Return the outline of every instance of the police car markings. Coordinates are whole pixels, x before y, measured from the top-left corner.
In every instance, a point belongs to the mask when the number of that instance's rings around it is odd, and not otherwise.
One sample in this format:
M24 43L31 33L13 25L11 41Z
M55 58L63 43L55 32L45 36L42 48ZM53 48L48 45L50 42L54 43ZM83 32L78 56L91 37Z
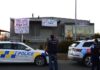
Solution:
M31 52L19 51L0 51L0 58L16 58L16 56L23 56L21 57L28 56L33 56L33 58L34 58L39 55L44 55L45 57L44 53L36 52Z
M29 52L19 51L0 51L0 58L16 58L16 56L33 56L33 52Z
M16 53L16 56L32 56L33 54L33 52L29 52L19 51L14 52Z
M0 58L15 58L16 55L15 55L14 51L0 51Z
M36 52L33 54L33 58L34 58L39 55L41 55L41 53L40 52Z

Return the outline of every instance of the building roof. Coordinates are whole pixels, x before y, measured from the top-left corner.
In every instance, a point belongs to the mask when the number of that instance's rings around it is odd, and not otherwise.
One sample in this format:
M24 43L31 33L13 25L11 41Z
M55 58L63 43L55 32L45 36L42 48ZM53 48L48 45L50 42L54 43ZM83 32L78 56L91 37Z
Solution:
M2 29L1 30L0 28L0 32L10 32Z
M75 19L68 18L56 17L41 17L37 16L39 17L35 17L27 18L31 21L41 21L43 19L53 19L59 22L60 20L60 24L70 24L68 25L72 24L70 25L75 24ZM85 20L77 19L77 23L80 24L81 23L85 23L87 25L94 25L94 23L92 23L88 20ZM10 18L13 19L15 18Z

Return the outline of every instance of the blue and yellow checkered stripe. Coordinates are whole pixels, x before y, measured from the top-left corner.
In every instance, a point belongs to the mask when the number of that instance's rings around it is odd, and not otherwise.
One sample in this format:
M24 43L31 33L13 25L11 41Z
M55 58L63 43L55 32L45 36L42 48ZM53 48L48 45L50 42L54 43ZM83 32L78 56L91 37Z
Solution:
M16 56L15 52L13 51L0 51L0 58L15 58Z

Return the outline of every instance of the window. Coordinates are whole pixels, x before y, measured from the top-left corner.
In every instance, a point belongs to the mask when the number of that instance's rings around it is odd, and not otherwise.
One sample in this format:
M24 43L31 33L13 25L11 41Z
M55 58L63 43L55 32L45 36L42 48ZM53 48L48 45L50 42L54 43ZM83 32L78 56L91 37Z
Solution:
M89 47L94 43L92 42L85 42L83 45L83 47Z
M11 44L9 43L4 43L0 44L0 49L11 49Z
M25 50L26 48L26 46L19 44L12 44L12 49L17 50Z
M80 42L75 42L70 46L72 47L76 47Z

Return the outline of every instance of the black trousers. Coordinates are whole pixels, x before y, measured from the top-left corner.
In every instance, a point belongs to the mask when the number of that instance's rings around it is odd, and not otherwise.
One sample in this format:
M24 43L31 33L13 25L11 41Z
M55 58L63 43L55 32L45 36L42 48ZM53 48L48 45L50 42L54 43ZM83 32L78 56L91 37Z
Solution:
M99 62L92 63L92 69L90 70L100 70L100 62L98 61Z

